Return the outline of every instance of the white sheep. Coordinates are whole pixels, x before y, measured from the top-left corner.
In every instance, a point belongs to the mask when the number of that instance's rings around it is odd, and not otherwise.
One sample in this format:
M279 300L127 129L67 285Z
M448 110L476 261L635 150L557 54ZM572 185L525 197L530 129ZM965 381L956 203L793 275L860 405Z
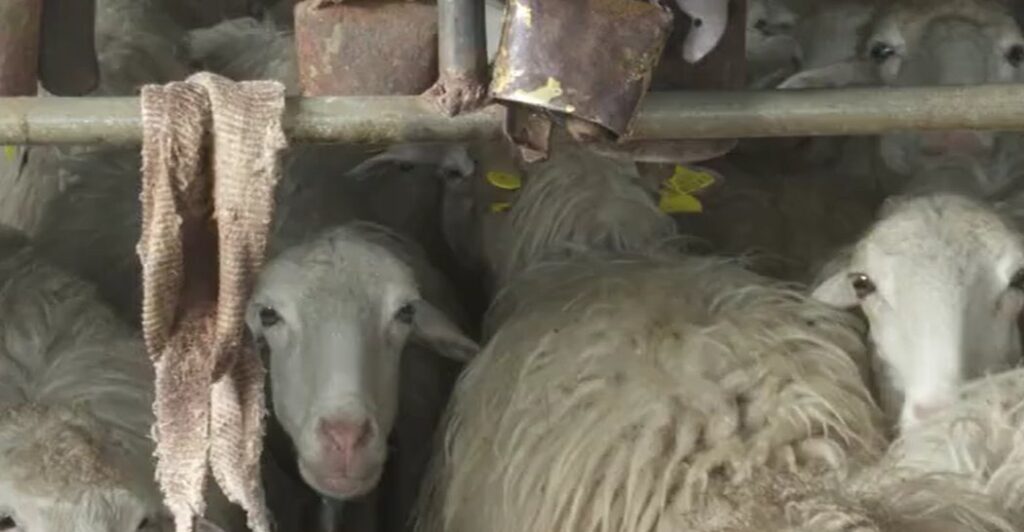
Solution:
M767 88L776 85L794 73L801 64L802 52L793 34L798 18L796 13L781 0L748 0L747 5L746 32L746 63L747 85L752 88Z
M877 2L860 0L823 4L818 16L807 19L800 27L811 33L800 38L806 61L804 69L781 84L781 88L798 88L855 85L915 86L992 84L1019 82L1024 64L1024 37L1007 4L998 0L976 0ZM854 139L844 143L840 151L831 153L834 167L875 181L886 192L897 191L908 177L938 158L952 154L967 154L998 167L1000 158L1007 152L1014 153L1020 140L1017 134L960 130L926 132L892 132L874 138ZM993 175L1000 177L992 185L999 188L1014 176L1001 175L992 167ZM856 36L856 48L849 49L849 41ZM844 26L844 31L831 31L837 24ZM815 42L821 52L814 52Z
M1016 529L1024 528L1024 475L1024 441L1022 431L1024 424L1024 370L1015 369L999 375L980 379L957 390L954 403L905 432L889 449L886 456L875 468L891 476L898 470L899 477L912 478L940 474L951 474L972 490L985 495L996 506L1003 511ZM872 480L869 473L867 483Z
M840 252L834 261L827 266L812 292L815 298L840 308L859 308L867 318L878 365L877 379L884 409L905 428L952 402L961 383L989 373L1006 370L1021 359L1021 342L1017 322L1024 303L1024 237L1015 224L988 204L955 193L928 193L889 198L877 221L856 244Z
M100 76L99 85L90 95L97 96L125 96L135 94L144 83L161 83L184 78L188 72L184 57L178 54L179 43L184 36L183 30L169 14L173 0L98 0L96 4L95 43ZM69 185L75 177L59 170L61 160L70 154L93 148L89 146L8 146L0 157L0 223L22 230L31 236L35 235L50 201ZM42 97L48 96L40 89Z
M589 205L593 213L633 211L635 218L623 216L604 228L606 238L589 239L554 254L537 254L517 267L487 317L488 343L460 377L447 415L444 452L436 457L417 525L422 532L562 530L672 531L843 530L856 517L866 529L898 531L938 519L946 525L996 523L993 527L970 530L999 530L1003 522L985 506L962 501L950 506L943 491L929 488L903 501L897 496L912 494L906 487L880 485L874 492L847 492L843 480L882 454L886 428L867 388L869 358L858 319L813 301L789 287L771 283L726 260L688 256L665 250L656 253L657 239L628 253L609 246L617 220L652 218L658 213L651 198L641 204L644 189L602 164L603 175L583 171L565 180L528 180L510 211L511 229L524 242L554 244L546 226L555 215L515 217L516 210L561 209L565 197L552 193L557 182L564 194L583 189L605 201ZM601 233L602 220L572 216L585 210L570 207L563 230L584 225L589 236ZM635 195L594 191L608 187L636 189Z
M494 267L499 286L504 285L517 274L540 260L558 259L578 249L626 252L647 249L676 236L674 224L653 202L655 193L641 177L634 163L595 154L584 148L566 143L544 161L524 166L524 182L529 184L520 191L508 213ZM529 230L511 229L528 226Z
M464 356L476 345L456 332L459 327L471 330L446 284L417 247L375 226L349 224L356 218L387 222L410 231L417 239L432 232L443 242L435 212L440 184L430 178L438 168L430 164L401 165L384 162L361 167L355 176L343 175L367 156L365 150L327 146L301 146L285 154L284 177L277 190L278 211L270 246L272 255L253 296L253 304L275 309L283 316L273 329L251 314L249 322L257 336L268 340L274 414L297 449L304 479L323 494L348 500L376 486L380 470L350 490L335 484L339 469L331 465L348 456L366 457L380 452L387 436L396 436L395 479L384 496L398 508L384 517L401 521L401 508L410 506L418 488L417 473L426 461L422 444L440 413L456 368L436 358L431 350L404 340L410 334L403 322L388 326L387 316L369 313L371 308L394 313L398 298L423 294L433 305L415 301L415 307L416 341L449 335L442 352ZM124 316L138 321L140 265L133 249L139 232L138 154L130 149L82 154L67 164L81 180L58 198L39 236L40 251L96 282L105 298L116 303ZM369 419L374 438L338 444L326 435L343 435L347 418ZM358 270L358 257L382 261ZM400 393L403 407L396 424L394 409ZM319 435L320 415L332 430ZM319 376L316 382L301 379L305 375ZM400 363L403 381L396 381ZM364 331L362 341L352 331ZM363 368L362 372L348 372L344 369ZM423 194L400 194L412 189ZM322 458L324 448L334 451ZM367 299L352 299L361 292ZM346 383L351 394L342 395Z
M0 529L21 531L154 532L171 528L170 515L164 510L154 476L154 444L151 438L153 387L153 371L140 338L98 300L92 287L39 259L20 232L0 228L0 327ZM222 514L220 524L244 531L240 514ZM225 505L210 511L228 511Z

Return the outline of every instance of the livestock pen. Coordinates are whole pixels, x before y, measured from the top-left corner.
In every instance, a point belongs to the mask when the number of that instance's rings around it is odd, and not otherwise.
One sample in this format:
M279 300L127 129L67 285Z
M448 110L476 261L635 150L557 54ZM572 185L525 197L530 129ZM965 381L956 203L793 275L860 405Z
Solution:
M1024 175L1016 137L1024 126L1024 7L1007 0L272 0L0 0L0 205L0 531L503 532L1024 531L1024 380L1020 327L1024 304ZM750 80L746 72L756 45L803 47ZM827 58L830 24L848 23L849 57Z

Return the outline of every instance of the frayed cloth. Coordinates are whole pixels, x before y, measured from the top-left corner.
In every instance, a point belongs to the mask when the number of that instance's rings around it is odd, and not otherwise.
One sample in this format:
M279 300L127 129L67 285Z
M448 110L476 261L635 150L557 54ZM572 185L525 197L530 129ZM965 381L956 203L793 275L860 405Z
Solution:
M227 497L247 510L249 528L256 532L270 531L259 467L265 412L263 386L266 371L251 344L244 342L244 312L254 278L263 262L273 211L273 192L279 176L278 153L288 145L281 124L285 90L275 81L236 82L208 73L199 73L182 82L145 86L142 91L143 144L142 231L137 250L143 267L142 331L156 370L155 426L157 479L176 522L176 532L191 532L205 510L204 493L208 466Z

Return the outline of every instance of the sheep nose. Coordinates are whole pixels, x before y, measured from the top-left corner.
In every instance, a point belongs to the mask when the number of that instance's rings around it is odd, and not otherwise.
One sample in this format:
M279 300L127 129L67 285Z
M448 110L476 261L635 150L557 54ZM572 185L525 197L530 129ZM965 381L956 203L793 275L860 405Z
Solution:
M376 432L372 420L365 417L356 418L321 420L319 426L319 433L325 449L330 451L345 467L351 467L359 454L366 449L374 437Z

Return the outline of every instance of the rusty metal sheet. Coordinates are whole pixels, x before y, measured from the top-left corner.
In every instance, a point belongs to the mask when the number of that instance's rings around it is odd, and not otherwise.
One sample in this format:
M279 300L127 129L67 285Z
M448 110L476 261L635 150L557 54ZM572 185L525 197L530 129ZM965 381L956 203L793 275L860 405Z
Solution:
M37 94L37 66L42 0L1 0L0 5L0 96L28 96Z
M498 101L526 105L562 113L600 125L617 137L626 131L651 80L652 71L662 51L672 23L671 12L660 6L640 0L510 0L504 22L503 35L494 66L491 94Z
M728 0L728 22L725 33L717 46L699 62L691 64L683 59L682 48L691 24L688 16L678 9L675 2L669 2L674 14L673 26L660 60L655 68L650 92L688 90L727 90L744 88L746 60L745 56L746 0ZM732 150L739 142L735 139L706 139L650 140L646 141L630 140L631 130L614 142L590 142L587 147L598 153L651 163L661 163L672 169L676 163L698 162L723 156Z
M99 85L99 67L95 49L95 0L43 0L41 31L41 39L39 51L39 77L44 89L57 96L81 96L94 90Z
M422 93L432 86L437 77L438 69L437 45L438 21L436 6L406 1L384 2L377 0L350 0L340 4L320 6L321 0L305 0L295 5L295 30L300 82L304 96L409 95Z
M685 14L673 6L675 21L663 54L655 70L650 91L699 90L724 90L744 88L746 63L746 0L728 0L729 19L725 33L717 46L702 60L694 64L687 63L682 57L681 49L690 25L690 20Z

